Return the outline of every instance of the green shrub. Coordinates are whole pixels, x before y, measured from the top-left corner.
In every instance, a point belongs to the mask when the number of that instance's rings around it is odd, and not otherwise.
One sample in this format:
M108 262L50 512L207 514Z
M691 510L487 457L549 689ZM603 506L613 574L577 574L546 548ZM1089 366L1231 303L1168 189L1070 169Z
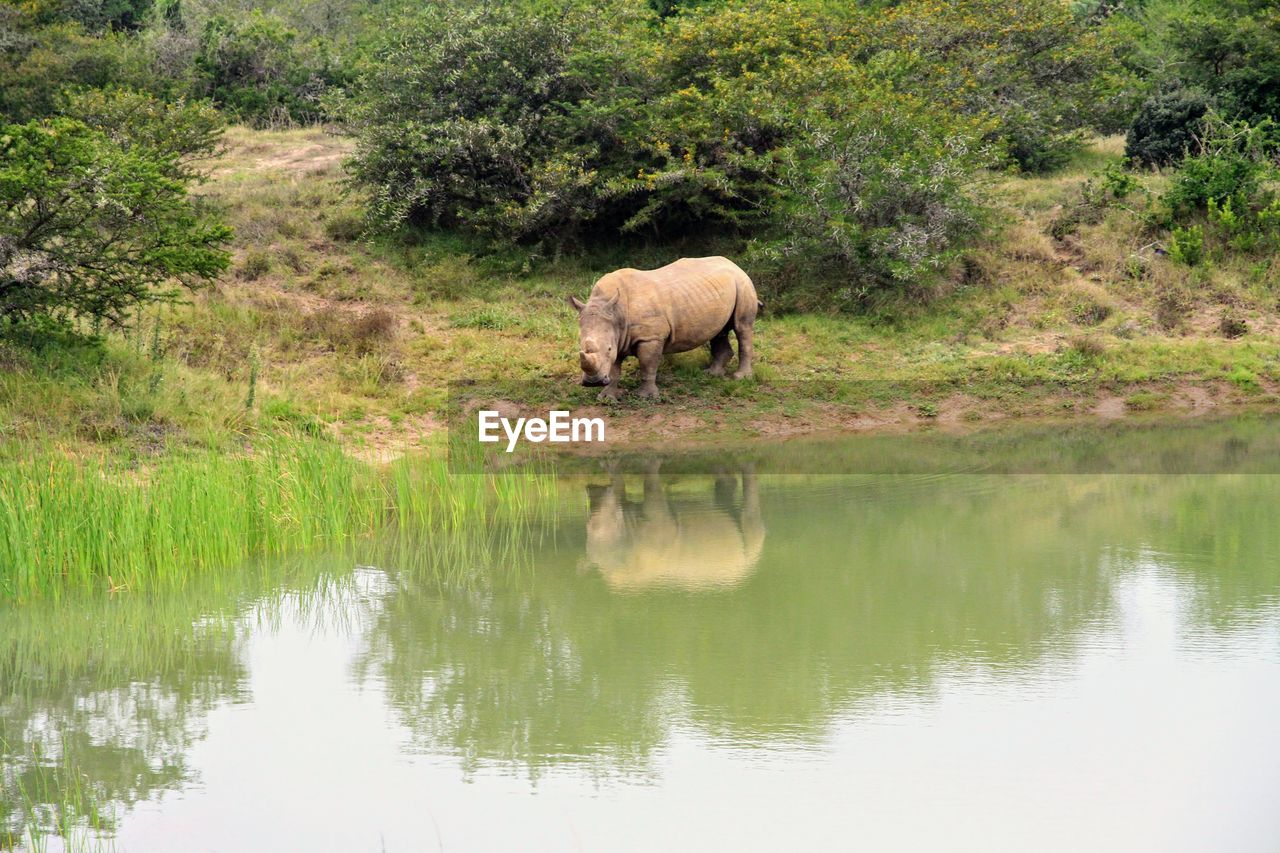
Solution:
M37 0L23 4L40 23L75 22L91 32L114 31L135 31L141 28L152 9L153 0L64 0Z
M524 236L532 217L548 228L590 218L595 186L584 160L587 146L556 153L575 136L569 113L585 95L587 81L569 66L570 49L586 23L581 16L556 17L529 13L509 7L482 7L458 10L427 8L409 30L384 47L374 71L353 100L351 117L363 130L354 170L356 178L374 188L371 217L386 228L405 224L459 226L515 237Z
M1246 254L1274 250L1280 243L1280 201L1273 187L1277 174L1275 162L1280 146L1275 127L1268 119L1254 125L1239 121L1226 122L1210 114L1197 153L1183 161L1162 200L1171 225L1196 222L1186 228L1174 228L1175 242L1183 244L1178 250L1186 262L1193 264L1203 258L1206 238L1233 251Z
M1132 160L1145 166L1168 166L1178 163L1194 146L1204 118L1209 108L1208 99L1198 91L1178 88L1153 95L1143 104L1126 135L1125 155Z
M765 291L796 307L856 307L885 287L904 289L927 284L952 261L979 224L979 208L972 190L978 168L991 162L992 151L981 143L984 125L941 110L918 99L853 78L841 85L832 73L818 73L811 82L822 81L823 90L813 87L801 97L812 111L804 119L812 132L781 153L783 195L778 204L776 223L756 245L753 258L765 274ZM782 87L777 97L787 99L799 94L795 88ZM824 293L813 293L810 282L822 283Z
M1174 69L1180 79L1209 93L1226 116L1254 122L1264 119L1280 120L1280 12L1273 0L1196 0L1157 8L1166 18L1159 29L1163 42L1153 46L1159 53L1162 66Z
M1232 249L1240 253L1249 254L1270 243L1277 232L1274 213L1280 212L1280 202L1274 201L1265 208L1255 211L1250 209L1247 198L1237 196L1219 202L1213 199L1208 201L1207 219L1221 239Z
M63 93L68 89L119 86L142 90L164 91L166 83L154 74L149 47L136 37L122 33L108 32L97 35L87 34L79 24L65 22L38 26L12 5L0 3L0 115L10 122L20 122L52 115L58 111Z
M1175 217L1183 217L1192 212L1206 212L1210 200L1221 201L1237 197L1252 202L1263 189L1263 180L1273 169L1271 159L1276 149L1276 127L1267 120L1254 126L1244 122L1227 122L1215 116L1210 116L1194 153L1183 161L1164 199Z
M187 182L174 174L177 155L140 145L123 148L104 133L69 118L18 125L0 125L0 317L16 320L33 317L85 317L116 324L123 323L139 305L176 298L171 282L193 285L225 269L228 258L223 249L231 230L211 219L187 192Z
M1192 225L1184 228L1176 226L1171 233L1169 255L1172 260L1191 266L1198 266L1204 258L1205 252L1204 233L1202 227L1198 225Z
M327 50L314 50L312 46L300 42L298 33L278 18L256 10L236 20L219 14L205 22L194 59L199 94L209 98L241 121L259 126L312 122L322 119L321 96L328 86L343 79Z
M188 179L196 177L196 165L211 158L218 152L225 125L225 119L208 103L183 101L165 102L148 93L115 88L83 90L66 95L62 112L104 133L122 149L137 147L161 155L172 167L174 177Z
M871 27L875 19L854 7L833 9L764 0L681 11L660 24L623 6L594 11L481 7L459 10L428 9L383 49L347 106L361 136L353 173L371 192L371 223L385 230L407 226L468 230L495 241L558 249L629 232L668 238L717 232L757 237L757 258L768 258L776 293L802 278L842 290L851 306L877 288L923 282L947 264L977 219L969 186L994 149L981 143L994 123L907 92L850 58L849 26Z
M1122 201L1134 193L1142 190L1142 183L1137 176L1125 170L1118 164L1111 164L1102 173L1099 185L1102 192L1109 200Z

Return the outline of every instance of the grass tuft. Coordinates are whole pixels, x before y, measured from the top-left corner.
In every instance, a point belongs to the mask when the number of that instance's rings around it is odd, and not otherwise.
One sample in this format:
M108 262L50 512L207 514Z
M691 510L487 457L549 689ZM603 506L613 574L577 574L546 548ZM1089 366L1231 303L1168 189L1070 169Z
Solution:
M486 529L494 512L518 513L529 507L528 489L543 487L537 475L452 476L445 458L405 458L384 471L350 457L335 443L303 437L287 436L257 439L250 451L234 456L210 452L167 457L149 468L128 465L109 456L74 457L53 448L0 464L0 598L23 599L59 596L70 590L141 591L182 587L191 574L235 565L247 558L327 549L400 525L444 534Z

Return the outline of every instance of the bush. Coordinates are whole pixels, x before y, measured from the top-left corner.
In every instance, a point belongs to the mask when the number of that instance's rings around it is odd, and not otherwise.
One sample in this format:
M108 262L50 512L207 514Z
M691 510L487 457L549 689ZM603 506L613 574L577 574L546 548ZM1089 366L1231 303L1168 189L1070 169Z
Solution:
M927 284L956 257L966 238L977 229L979 209L971 189L978 169L991 162L992 151L981 143L984 125L945 112L914 98L869 85L832 86L832 75L820 75L829 104L815 90L804 100L814 111L805 121L811 132L781 154L783 193L770 234L756 245L756 259L774 261L774 283L765 290L784 293L784 303L820 302L825 307L855 307L886 285L901 290ZM805 294L806 282L834 280L842 281L833 306L829 295ZM785 88L780 98L792 96Z
M1255 122L1265 119L1280 120L1280 15L1273 0L1200 0L1194 3L1178 4L1168 11L1164 43L1156 46L1167 66L1177 69L1180 79L1209 93L1223 113L1231 118Z
M583 14L537 14L510 7L427 9L406 33L383 49L376 67L353 102L350 116L363 130L353 170L356 178L374 188L370 217L384 228L412 225L462 227L502 238L520 239L536 235L565 239L581 224L594 218L605 189L594 161L599 149L591 138L590 115L580 115L592 83L587 71L570 66L574 45L583 41L588 21Z
M1205 121L1205 127L1194 154L1184 160L1164 198L1175 218L1184 218L1192 212L1205 212L1211 201L1221 203L1229 199L1235 200L1237 211L1271 198L1263 186L1264 179L1274 172L1273 159L1276 155L1278 140L1275 126L1269 120L1253 125L1243 122L1229 122L1211 114Z
M255 10L240 21L217 15L206 22L200 34L198 50L194 58L199 94L209 98L243 122L263 126L317 121L324 115L320 107L321 95L329 84L341 78L324 50L315 55L299 43L298 33L278 19Z
M141 28L152 8L152 0L48 0L26 4L44 22L73 21L93 32L110 31L135 31Z
M1191 266L1198 266L1204 258L1205 246L1203 229L1198 225L1192 225L1185 228L1177 227L1171 232L1169 255L1172 260Z
M820 281L840 280L853 302L880 286L898 286L928 278L947 263L975 222L968 186L991 152L980 139L993 125L906 92L850 61L839 44L849 22L872 20L857 9L819 14L816 8L766 0L679 12L661 25L624 9L591 12L480 7L459 11L428 10L384 49L348 106L360 133L354 176L372 189L371 223L386 230L405 226L462 229L494 240L557 249L610 235L640 232L664 238L716 232L759 237L758 257L768 256L779 276L794 274L796 265L830 262Z
M1127 132L1125 154L1129 159L1146 166L1167 166L1179 163L1193 147L1209 107L1208 99L1196 90L1175 89L1156 94L1145 102Z
M102 88L113 85L142 90L161 90L164 84L153 74L149 53L145 45L134 36L110 32L91 37L76 23L59 23L40 27L25 19L12 5L0 4L0 116L13 123L52 115L58 110L63 91L77 88Z
M231 230L211 219L187 193L187 182L175 173L178 155L140 146L122 147L103 132L66 118L20 125L0 125L0 305L0 315L13 321L34 317L84 317L115 324L123 323L137 306L176 298L173 281L191 286L222 271L229 261L223 249Z

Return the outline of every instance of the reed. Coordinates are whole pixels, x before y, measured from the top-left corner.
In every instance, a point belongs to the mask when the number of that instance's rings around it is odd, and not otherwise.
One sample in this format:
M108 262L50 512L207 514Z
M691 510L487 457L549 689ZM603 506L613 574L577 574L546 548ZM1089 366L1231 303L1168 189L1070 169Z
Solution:
M54 449L38 450L21 459L0 460L0 598L20 600L60 596L77 589L132 591L181 589L195 573L242 563L246 558L327 550L391 528L429 531L428 536L457 543L488 528L497 517L518 517L550 490L549 479L540 474L454 475L440 457L411 458L381 469L352 458L332 443L307 437L283 436L256 440L252 448L236 455L209 453L172 457L144 468L107 456L73 457Z

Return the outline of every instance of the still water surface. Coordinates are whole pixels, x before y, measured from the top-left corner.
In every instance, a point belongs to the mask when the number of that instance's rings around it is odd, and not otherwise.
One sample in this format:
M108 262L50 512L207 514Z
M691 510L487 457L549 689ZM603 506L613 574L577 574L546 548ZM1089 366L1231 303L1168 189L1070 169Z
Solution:
M1240 474L763 476L729 466L715 475L605 474L564 482L555 524L531 530L498 556L448 580L415 569L402 548L256 570L159 600L68 604L0 613L0 662L8 695L0 704L0 783L10 826L34 811L54 822L68 794L37 784L49 767L73 769L121 851L716 850L925 850L1278 851L1280 838L1280 476Z

